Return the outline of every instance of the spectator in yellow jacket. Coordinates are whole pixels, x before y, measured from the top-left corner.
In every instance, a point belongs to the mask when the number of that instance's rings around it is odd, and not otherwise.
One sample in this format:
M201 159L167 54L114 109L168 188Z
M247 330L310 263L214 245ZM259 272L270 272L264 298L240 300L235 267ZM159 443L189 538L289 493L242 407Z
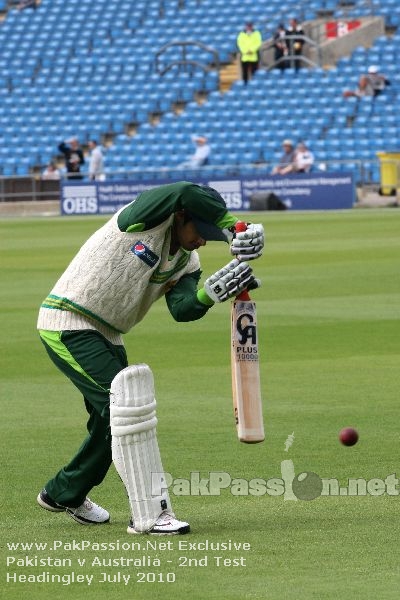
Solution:
M243 80L246 85L259 66L259 51L262 44L262 37L260 31L254 29L253 23L247 22L245 26L244 30L240 32L237 38L237 43L240 53L242 73Z

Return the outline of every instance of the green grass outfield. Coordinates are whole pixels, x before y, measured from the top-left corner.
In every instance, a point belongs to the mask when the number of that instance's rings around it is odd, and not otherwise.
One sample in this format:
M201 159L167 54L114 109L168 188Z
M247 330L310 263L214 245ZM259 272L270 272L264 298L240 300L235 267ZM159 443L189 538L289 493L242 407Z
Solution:
M154 371L158 404L159 440L165 469L175 478L194 479L196 471L203 479L216 472L226 472L233 479L247 480L214 496L171 494L177 516L191 523L192 533L179 539L127 536L128 506L122 486L113 468L91 498L111 510L112 524L96 527L82 527L64 514L51 514L37 507L35 498L42 485L75 451L84 434L85 414L79 393L50 363L35 332L37 308L78 248L104 220L97 218L6 219L0 222L1 397L2 482L1 535L1 593L6 600L70 598L123 599L263 599L398 598L400 586L399 553L400 497L386 492L396 492L390 474L400 474L399 346L400 334L400 210L388 209L340 212L266 213L252 217L265 223L267 237L265 256L252 264L264 285L252 295L257 299L266 436L265 444L240 445L234 428L230 383L229 303L214 307L202 321L179 325L171 319L162 300L154 306L145 320L125 338L130 362L147 362ZM312 500L284 500L282 485L272 496L273 479L281 479L284 460L292 460L295 473L312 472L325 479L336 479L343 489L349 478L365 479L370 493L351 496L324 495ZM226 246L211 242L201 250L203 273L209 274L230 260ZM338 431L346 425L358 428L361 441L350 449L339 444ZM64 577L63 581L6 583L6 572L19 576ZM51 565L6 564L6 557L25 558L50 560ZM266 482L260 496L246 494L247 482L256 478ZM147 556L144 566L106 563ZM47 548L14 549L9 544L47 544ZM71 575L92 577L91 582L67 582ZM285 452L285 440L294 431L295 438L292 447ZM210 543L230 544L237 547L210 549ZM197 549L179 548L179 542L197 544ZM105 550L95 544L115 544ZM157 542L156 550L145 545Z

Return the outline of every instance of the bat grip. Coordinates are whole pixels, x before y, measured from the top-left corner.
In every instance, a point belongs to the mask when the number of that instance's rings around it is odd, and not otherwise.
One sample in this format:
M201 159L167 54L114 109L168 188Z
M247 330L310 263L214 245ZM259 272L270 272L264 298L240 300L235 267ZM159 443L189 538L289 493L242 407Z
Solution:
M251 301L250 296L248 292L248 290L243 290L240 294L236 296L237 301L238 300L245 301ZM247 227L246 223L242 221L238 221L235 226L235 231L238 232L242 231L246 231Z
M238 300L245 301L250 301L251 299L249 294L247 290L243 290L241 293L236 296L237 301Z

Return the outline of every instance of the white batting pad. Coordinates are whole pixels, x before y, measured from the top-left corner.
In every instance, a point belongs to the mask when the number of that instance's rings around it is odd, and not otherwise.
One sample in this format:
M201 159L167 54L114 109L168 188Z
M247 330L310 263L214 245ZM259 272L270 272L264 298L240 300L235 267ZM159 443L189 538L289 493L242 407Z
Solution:
M164 510L171 510L171 506L167 488L160 484L157 490L152 489L155 473L158 481L165 480L156 434L156 406L153 375L149 367L145 364L131 365L119 372L112 382L110 393L110 417L112 440L112 455L115 466L126 488L136 530L145 532L151 528Z

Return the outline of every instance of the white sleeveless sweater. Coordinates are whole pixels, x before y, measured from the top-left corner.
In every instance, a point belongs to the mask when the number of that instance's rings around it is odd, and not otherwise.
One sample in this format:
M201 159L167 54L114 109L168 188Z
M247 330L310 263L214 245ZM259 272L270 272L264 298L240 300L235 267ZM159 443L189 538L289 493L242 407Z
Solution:
M57 331L83 329L96 329L114 344L122 343L121 333L125 333L143 318L153 303L167 292L171 286L185 274L193 272L200 268L198 253L181 250L169 261L170 235L173 215L156 227L148 231L127 233L119 230L117 222L118 212L101 228L90 237L76 255L41 306L37 325L38 329Z

